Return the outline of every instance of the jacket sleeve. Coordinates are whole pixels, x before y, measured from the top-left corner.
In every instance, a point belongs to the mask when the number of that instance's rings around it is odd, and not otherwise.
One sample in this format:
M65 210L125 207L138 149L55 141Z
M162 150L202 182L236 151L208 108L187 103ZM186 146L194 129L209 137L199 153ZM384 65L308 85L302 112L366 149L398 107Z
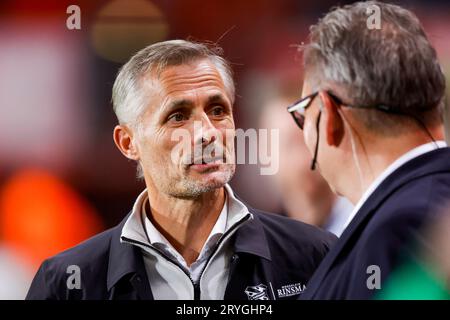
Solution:
M41 265L33 280L25 299L28 300L51 300L56 299L55 294L51 293L51 291L48 280L48 259L41 264Z

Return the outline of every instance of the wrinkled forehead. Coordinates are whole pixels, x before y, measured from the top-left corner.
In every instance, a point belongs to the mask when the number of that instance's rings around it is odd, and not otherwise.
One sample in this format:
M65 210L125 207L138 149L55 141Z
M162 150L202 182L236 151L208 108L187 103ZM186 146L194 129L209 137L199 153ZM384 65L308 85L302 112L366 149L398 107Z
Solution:
M216 66L209 59L202 59L179 65L172 66L168 66L160 72L150 72L143 80L143 90L145 90L147 95L147 100L152 106L161 108L166 104L173 100L180 100L205 99L203 100L211 99L212 96L216 97L221 96L226 102L231 104L230 94L225 85L223 77ZM158 111L154 108L153 111Z
M164 91L169 94L175 91L187 91L194 90L206 87L215 87L220 90L225 90L225 83L219 71L215 65L208 60L201 60L185 64L166 68L159 76L157 80Z

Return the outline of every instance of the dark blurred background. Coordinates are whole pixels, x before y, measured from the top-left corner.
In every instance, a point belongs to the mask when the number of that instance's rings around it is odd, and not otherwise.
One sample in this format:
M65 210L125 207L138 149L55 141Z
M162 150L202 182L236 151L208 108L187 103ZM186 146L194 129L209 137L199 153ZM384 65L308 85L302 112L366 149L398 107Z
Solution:
M239 0L154 0L44 1L2 0L0 5L0 299L22 297L34 272L43 259L77 243L90 236L116 224L129 212L137 195L145 186L135 178L135 165L124 158L114 146L112 132L116 119L110 102L112 85L119 67L136 51L153 42L176 38L213 41L223 47L225 57L233 64L237 89L235 116L237 127L242 129L295 126L284 112L278 122L268 123L292 99L300 97L302 76L301 61L295 46L306 40L309 26L335 5L349 3L353 1ZM450 72L450 0L432 1L396 1L418 15L437 51L448 79ZM257 165L239 165L232 185L237 193L252 206L277 212L285 210L277 176L262 176ZM78 5L81 10L81 30L69 30L65 25L70 13L65 12L69 5ZM295 138L301 139L301 131L294 131Z

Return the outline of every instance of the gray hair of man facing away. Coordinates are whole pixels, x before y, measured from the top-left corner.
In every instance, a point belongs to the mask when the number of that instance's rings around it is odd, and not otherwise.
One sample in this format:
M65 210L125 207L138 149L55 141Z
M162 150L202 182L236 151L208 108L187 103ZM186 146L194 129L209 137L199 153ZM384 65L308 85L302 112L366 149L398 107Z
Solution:
M213 63L216 67L221 76L233 105L235 97L235 89L232 70L229 64L222 56L223 49L214 44L208 43L203 43L181 40L171 40L153 44L146 47L135 54L120 70L113 85L112 94L112 100L113 108L118 120L119 124L128 126L139 131L140 117L148 105L149 96L153 94L144 88L144 81L151 79L158 79L159 75L168 67L188 64L203 59L207 59ZM143 179L143 172L140 163L137 164L137 175L138 179Z
M374 1L360 2L334 9L325 16L315 25L311 27L309 43L301 48L304 54L305 73L313 86L333 86L339 88L344 95L340 97L345 103L359 107L369 107L377 105L388 106L402 113L408 114L420 119L426 125L433 126L442 122L442 110L445 91L445 79L435 50L431 45L417 17L411 12L396 5ZM406 128L405 121L412 122L410 117L398 117L374 110L363 109L354 111L356 115L368 129L379 134L393 135L401 133ZM380 9L381 29L370 29L367 24L368 18L374 5Z

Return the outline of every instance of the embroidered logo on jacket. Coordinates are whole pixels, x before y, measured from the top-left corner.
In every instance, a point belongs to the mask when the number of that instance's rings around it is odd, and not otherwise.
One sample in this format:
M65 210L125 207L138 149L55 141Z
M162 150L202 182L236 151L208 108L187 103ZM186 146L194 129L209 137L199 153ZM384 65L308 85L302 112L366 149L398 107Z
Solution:
M249 300L269 300L269 297L267 291L267 286L263 284L258 284L260 285L252 286L248 286L245 290L245 292Z

